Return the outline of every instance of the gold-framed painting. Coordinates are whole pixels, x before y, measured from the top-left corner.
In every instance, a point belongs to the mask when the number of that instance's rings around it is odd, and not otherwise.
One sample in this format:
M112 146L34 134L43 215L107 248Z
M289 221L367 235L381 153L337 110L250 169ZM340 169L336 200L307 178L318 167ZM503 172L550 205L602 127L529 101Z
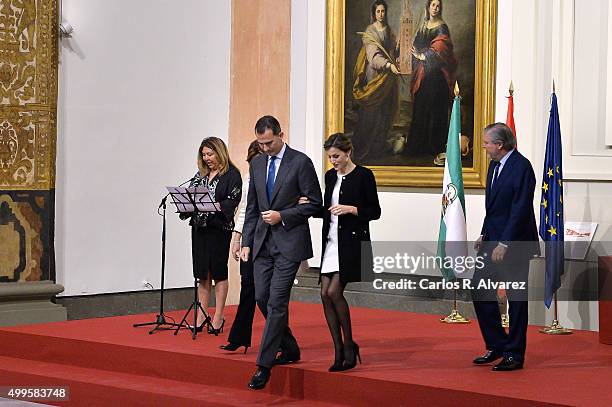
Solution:
M442 183L448 127L455 83L460 88L462 125L461 136L463 177L465 187L481 188L485 186L488 160L482 148L482 129L494 119L497 0L327 0L325 137L342 131L353 141L353 161L373 170L379 186L439 187Z

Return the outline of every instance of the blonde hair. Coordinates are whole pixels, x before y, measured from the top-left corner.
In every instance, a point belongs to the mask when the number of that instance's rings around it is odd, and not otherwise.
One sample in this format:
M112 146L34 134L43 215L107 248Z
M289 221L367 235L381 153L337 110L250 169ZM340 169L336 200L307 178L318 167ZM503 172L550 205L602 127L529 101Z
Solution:
M209 174L210 170L207 165L203 162L202 153L202 149L206 147L212 150L217 157L219 165L219 175L225 174L231 166L235 166L230 159L228 150L226 144L218 137L211 136L206 138L201 142L197 155L197 165L201 176L203 177Z

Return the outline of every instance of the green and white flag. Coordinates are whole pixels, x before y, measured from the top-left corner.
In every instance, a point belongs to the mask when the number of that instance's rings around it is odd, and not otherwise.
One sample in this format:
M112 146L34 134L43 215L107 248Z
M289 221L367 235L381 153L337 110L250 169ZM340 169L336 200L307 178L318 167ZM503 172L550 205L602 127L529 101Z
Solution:
M440 268L445 280L453 280L461 274L453 269L457 259L467 256L467 239L465 209L465 200L463 183L460 144L461 121L460 110L460 100L458 86L455 84L455 94L448 135L443 183L442 205L437 254L440 260Z

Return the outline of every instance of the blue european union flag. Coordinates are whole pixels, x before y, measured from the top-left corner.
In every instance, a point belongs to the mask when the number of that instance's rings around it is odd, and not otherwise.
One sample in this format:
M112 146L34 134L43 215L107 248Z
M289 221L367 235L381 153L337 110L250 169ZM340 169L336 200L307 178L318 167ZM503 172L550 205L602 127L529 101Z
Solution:
M549 309L554 294L561 284L561 276L564 271L564 230L563 197L562 154L561 134L556 94L553 92L548 128L542 183L542 193L540 214L539 235L545 242L545 257L546 263L545 286L545 304Z

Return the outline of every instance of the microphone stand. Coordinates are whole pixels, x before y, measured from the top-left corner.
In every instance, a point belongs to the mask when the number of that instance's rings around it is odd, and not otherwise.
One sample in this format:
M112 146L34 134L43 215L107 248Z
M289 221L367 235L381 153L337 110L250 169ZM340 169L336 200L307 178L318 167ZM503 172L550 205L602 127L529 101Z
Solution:
M166 318L168 318L164 312L164 292L165 270L166 235L166 203L167 197L171 194L167 193L162 199L158 209L158 214L161 207L162 211L162 233L161 238L162 242L161 253L161 276L160 299L160 307L159 312L156 316L156 320L152 322L133 324L133 327L149 326L154 325L153 329L149 331L149 335L159 330L173 330L180 325L175 322L168 322ZM181 186L191 181L195 178L191 178L178 186Z

